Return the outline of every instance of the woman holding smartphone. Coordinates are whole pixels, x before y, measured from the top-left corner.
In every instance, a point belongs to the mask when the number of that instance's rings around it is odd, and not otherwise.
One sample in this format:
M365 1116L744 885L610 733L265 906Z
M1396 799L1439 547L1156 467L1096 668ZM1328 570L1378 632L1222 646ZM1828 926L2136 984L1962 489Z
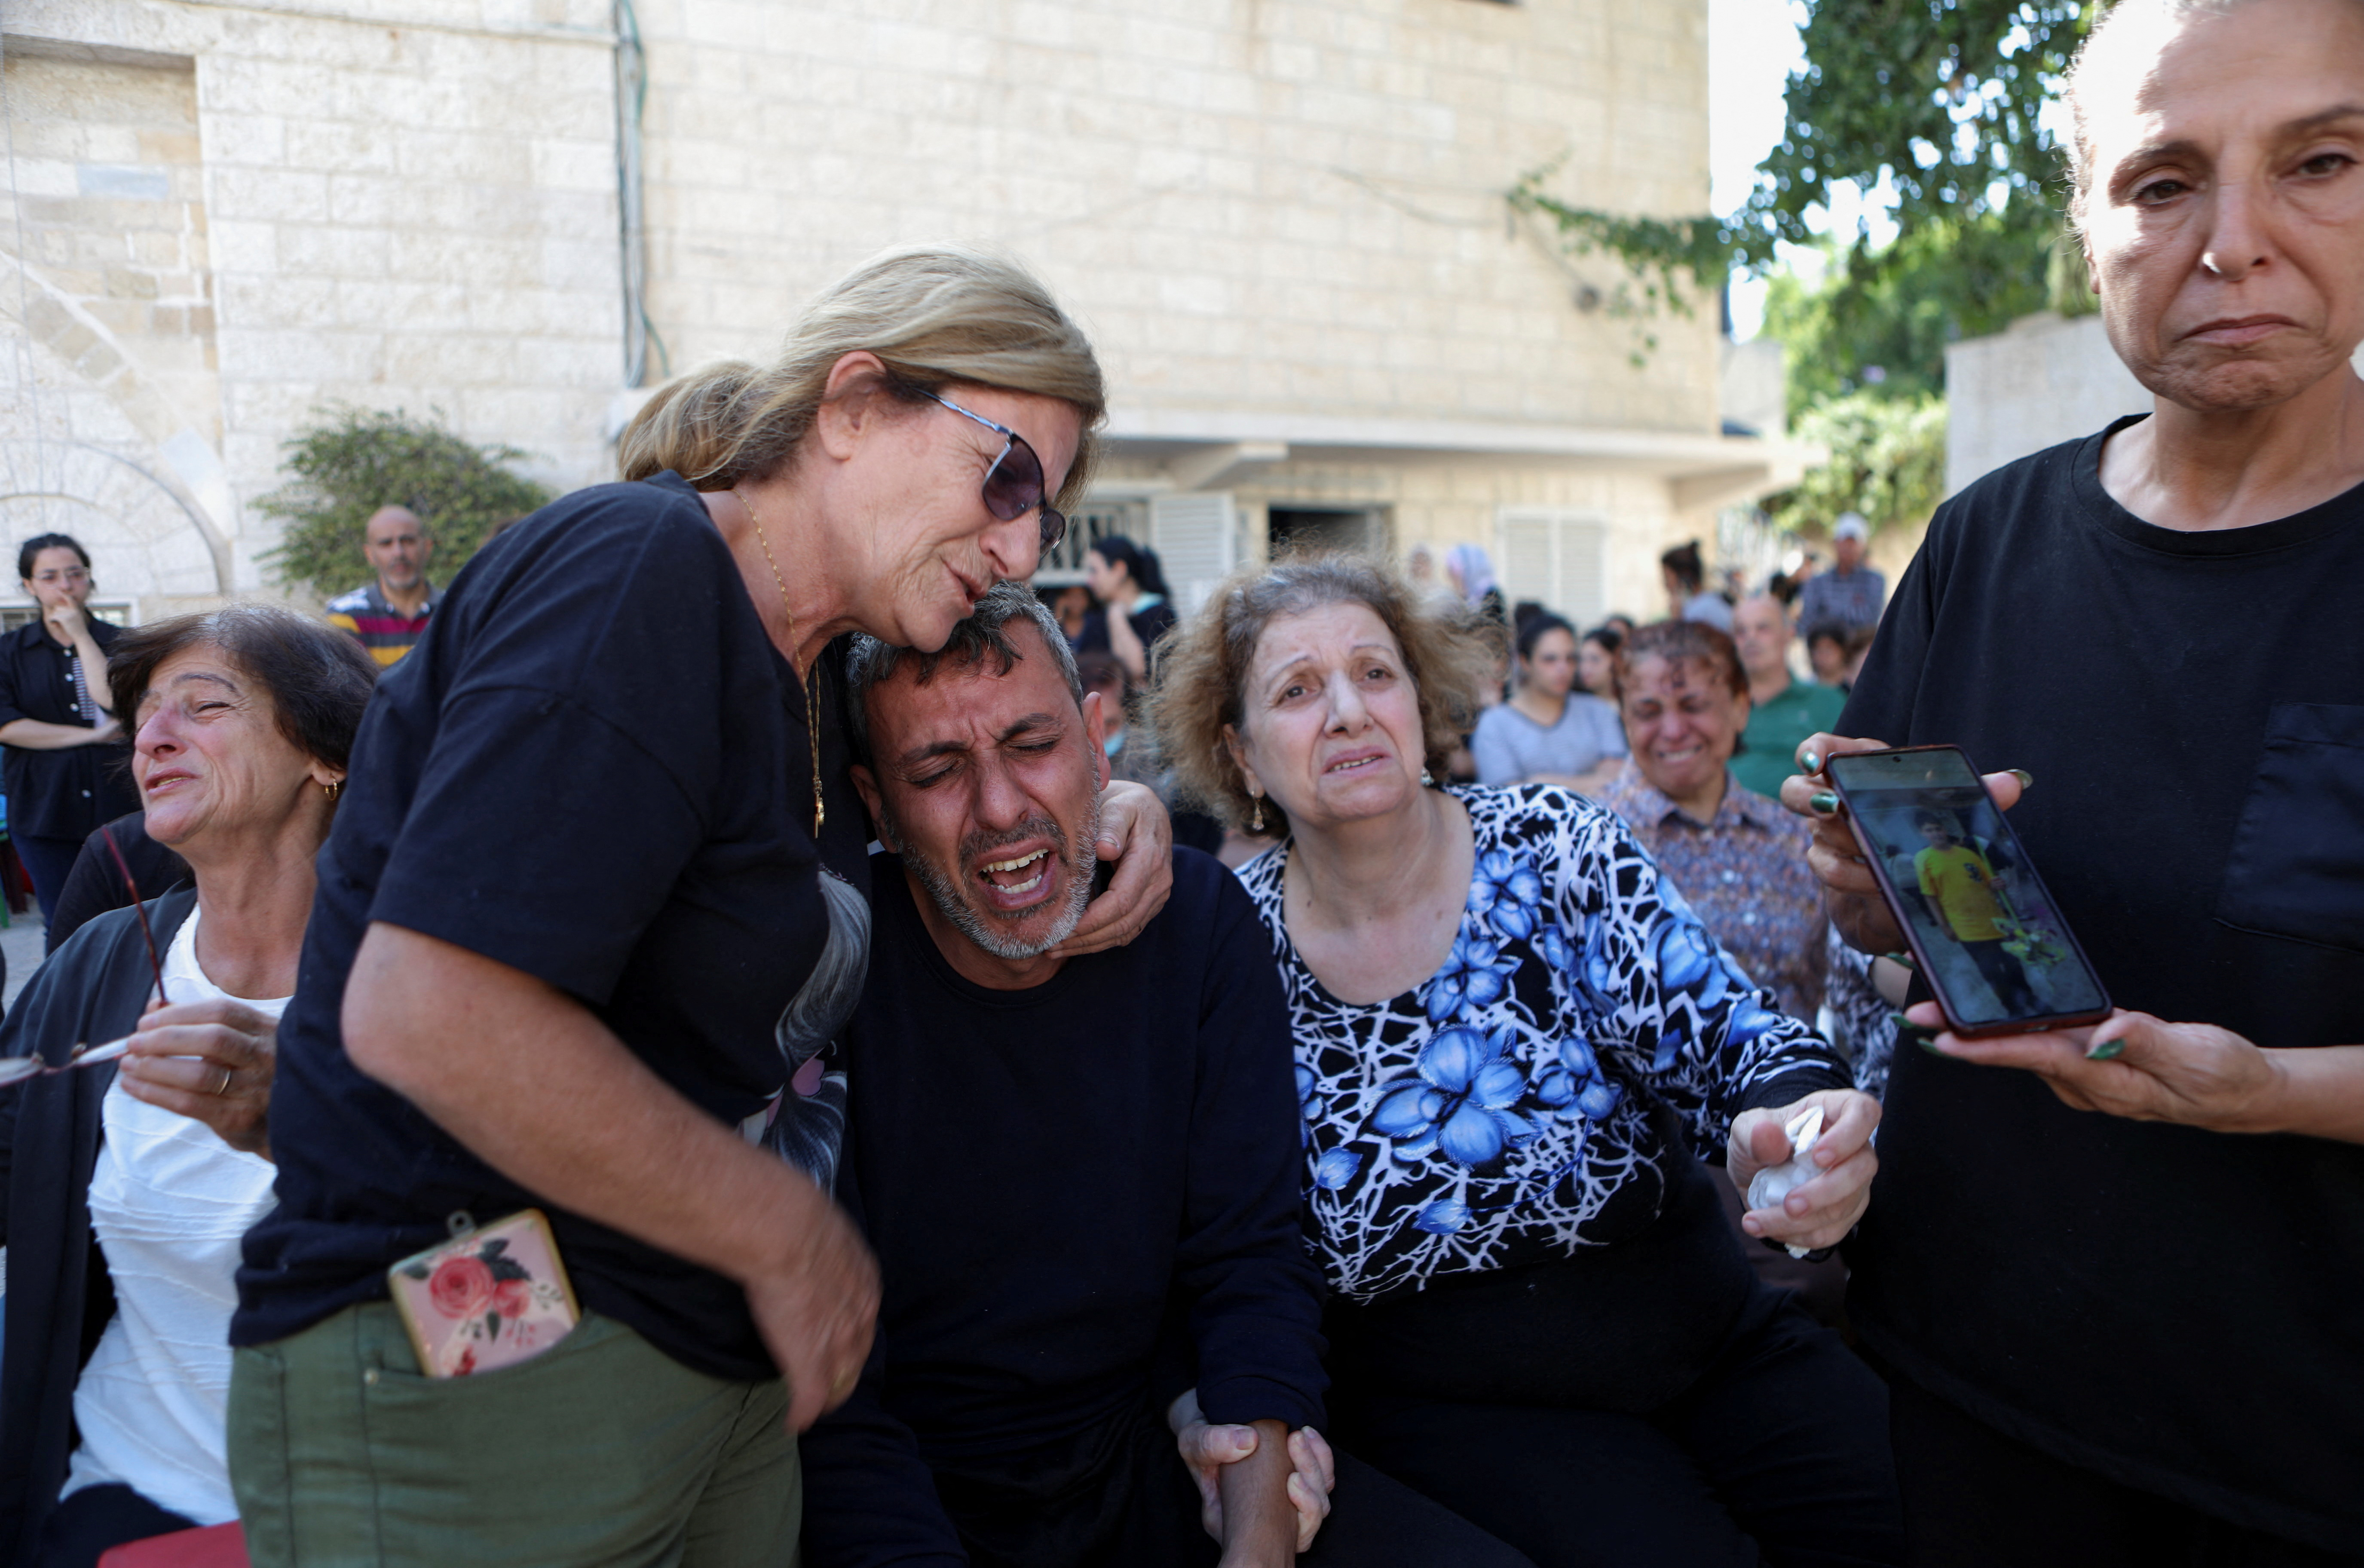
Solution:
M828 1195L843 1084L823 1054L860 989L868 949L863 823L835 703L844 631L934 650L995 580L1029 576L1087 481L1104 389L1089 344L1035 280L1000 259L941 248L886 253L820 296L772 365L722 364L666 387L622 437L623 483L579 491L505 532L452 583L428 632L363 723L284 1026L272 1111L279 1207L246 1238L229 1419L232 1475L255 1563L457 1562L795 1562L799 1489L794 1436L851 1391L868 1347L878 1289L871 1256ZM482 1375L428 1377L387 1293L388 1269L469 1227L488 1230L530 1208L545 1212L584 1317L531 1358ZM1139 792L1118 800L1099 849L1121 867L1076 944L1125 940L1162 902L1167 873L1163 814ZM497 1276L451 1291L450 1318L475 1314Z
M1852 1319L1892 1371L1896 1450L1917 1563L2327 1562L2363 1559L2364 1339L2354 1329L2364 1281L2364 385L2349 362L2364 335L2364 7L2353 0L2125 1L2098 23L2070 80L2075 217L2112 346L2154 397L2152 412L1998 470L1946 504L1899 589L1839 728L1804 742L1784 803L1819 817L1813 860L1839 928L1864 951L1893 951L1901 934L1819 770L1836 752L1941 741L2025 773L1985 781L2121 1012L2093 1029L1963 1040L1895 1055L1874 1201L1853 1248Z

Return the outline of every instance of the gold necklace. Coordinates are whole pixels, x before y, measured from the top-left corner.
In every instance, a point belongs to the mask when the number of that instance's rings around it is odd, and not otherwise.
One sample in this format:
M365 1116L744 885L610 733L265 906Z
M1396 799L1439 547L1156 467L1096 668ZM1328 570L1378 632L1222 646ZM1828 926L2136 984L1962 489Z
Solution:
M819 695L817 687L820 656L817 654L809 672L797 673L803 686L812 768L813 814L813 833L817 845L825 817L822 779L820 762ZM785 582L769 542L764 523L750 500L734 487L731 493L748 513L781 599L783 612L787 621L789 640L793 650L796 637L796 624ZM788 661L795 671L793 651Z

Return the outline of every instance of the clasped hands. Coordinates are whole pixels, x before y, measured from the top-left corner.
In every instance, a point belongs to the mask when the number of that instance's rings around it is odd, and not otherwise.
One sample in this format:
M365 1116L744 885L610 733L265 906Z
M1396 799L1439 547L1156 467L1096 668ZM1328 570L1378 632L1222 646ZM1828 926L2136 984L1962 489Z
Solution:
M1220 1541L1224 1538L1220 1475L1224 1466L1249 1459L1260 1448L1260 1435L1252 1426L1211 1424L1205 1418L1193 1388L1183 1391L1167 1408L1168 1426L1175 1431L1180 1457L1190 1471L1201 1496L1201 1521L1210 1535ZM1329 1495L1334 1485L1334 1459L1327 1443L1318 1431L1309 1426L1291 1433L1287 1440L1291 1470L1286 1491L1297 1518L1296 1551L1302 1552L1310 1546L1330 1509Z

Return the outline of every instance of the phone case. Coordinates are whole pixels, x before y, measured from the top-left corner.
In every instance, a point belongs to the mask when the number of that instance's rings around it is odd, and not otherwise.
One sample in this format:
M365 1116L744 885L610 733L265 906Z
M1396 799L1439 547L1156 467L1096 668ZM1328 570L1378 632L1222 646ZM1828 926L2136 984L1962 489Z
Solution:
M1970 1039L2080 1027L2103 1021L2112 1011L2105 989L2072 932L2060 921L2058 934L2103 996L2098 1008L1975 1024L1963 1024L1939 982L1944 971L1932 956L1915 922L1911 918L1882 856L1867 847L1865 862L1881 888L1883 898L1901 927L1918 971L1946 1016L1951 1031L1962 1038ZM1960 748L1948 745L1931 745L1847 754L1860 759L1909 752L1952 751L1961 755L1973 781L1979 778L1975 766ZM1857 806L1845 785L1833 773L1824 775L1854 817ZM2012 846L2024 853L2014 834L2010 834Z
M579 1308L545 1216L530 1207L479 1229L455 1219L455 1239L403 1260L387 1271L390 1295L407 1327L422 1373L437 1379L489 1371L530 1359L558 1344L580 1320Z

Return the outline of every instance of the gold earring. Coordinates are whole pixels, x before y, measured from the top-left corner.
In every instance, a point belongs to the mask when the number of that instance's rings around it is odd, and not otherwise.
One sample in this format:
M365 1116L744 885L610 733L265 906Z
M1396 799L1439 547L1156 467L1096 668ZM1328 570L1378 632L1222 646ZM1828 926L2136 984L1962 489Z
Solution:
M1262 809L1262 799L1261 791L1254 795L1254 812L1251 823L1251 831L1262 832L1265 826Z
M331 780L323 784L323 788L329 801L333 804L338 800L342 787L342 780Z

